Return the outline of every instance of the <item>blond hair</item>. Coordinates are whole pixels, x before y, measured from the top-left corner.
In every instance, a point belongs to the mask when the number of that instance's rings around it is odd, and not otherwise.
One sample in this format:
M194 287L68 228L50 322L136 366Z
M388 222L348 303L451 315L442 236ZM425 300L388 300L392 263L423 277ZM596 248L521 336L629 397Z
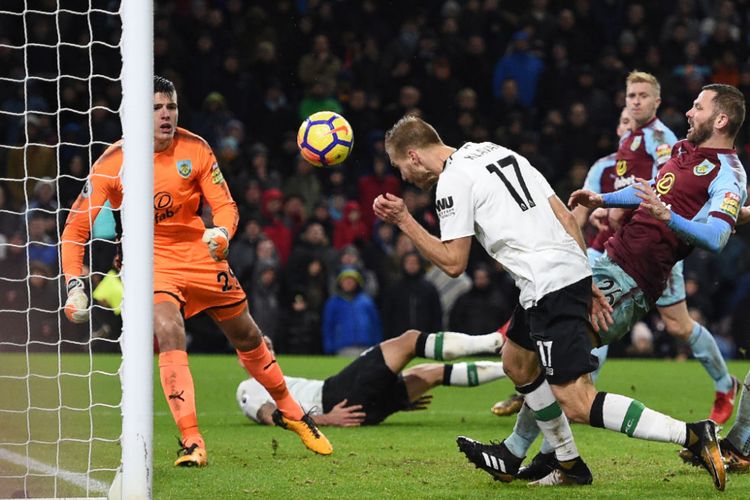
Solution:
M439 145L443 144L442 140L435 129L429 124L420 118L414 115L406 115L393 125L391 129L386 132L385 137L385 148L389 155L399 158L403 156L409 148L423 148L433 145Z
M660 84L657 78L653 75L647 72L635 70L628 74L626 81L626 85L637 83L647 83L652 85L656 91L657 97L660 97Z

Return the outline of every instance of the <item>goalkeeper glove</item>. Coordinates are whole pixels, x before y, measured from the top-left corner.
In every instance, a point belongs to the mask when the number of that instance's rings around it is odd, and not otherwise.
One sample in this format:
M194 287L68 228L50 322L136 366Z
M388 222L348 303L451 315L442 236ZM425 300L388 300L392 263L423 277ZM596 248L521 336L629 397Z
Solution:
M89 321L89 300L86 294L83 281L78 278L72 278L67 285L67 298L64 309L65 314L69 321L77 324L84 323Z
M228 252L229 238L228 231L222 227L215 227L205 230L202 239L208 246L210 254L214 261L221 261L225 259Z

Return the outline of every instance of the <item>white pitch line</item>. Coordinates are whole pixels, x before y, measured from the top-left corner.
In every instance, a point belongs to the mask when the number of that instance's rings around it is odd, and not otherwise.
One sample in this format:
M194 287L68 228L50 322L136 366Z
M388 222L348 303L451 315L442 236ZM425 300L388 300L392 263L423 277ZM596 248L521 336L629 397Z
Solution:
M27 467L32 471L51 476L56 476L62 480L86 490L87 486L90 492L105 493L109 490L109 486L103 482L86 476L85 474L72 472L56 468L44 463L0 447L0 459L21 466Z

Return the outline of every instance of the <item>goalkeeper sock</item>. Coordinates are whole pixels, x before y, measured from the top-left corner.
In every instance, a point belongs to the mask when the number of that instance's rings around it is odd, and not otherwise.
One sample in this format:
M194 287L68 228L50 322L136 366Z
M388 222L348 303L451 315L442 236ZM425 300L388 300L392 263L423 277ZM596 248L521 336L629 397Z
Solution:
M238 357L249 374L254 378L265 388L275 401L278 408L284 416L292 420L300 421L304 415L302 408L289 393L281 369L263 340L260 345L251 351L237 351Z
M176 350L159 353L159 366L161 383L168 405L181 434L183 444L187 447L196 443L200 448L205 448L205 444L199 431L196 412L194 384L188 363L188 357L186 351Z
M453 332L447 332L427 333L421 332L416 343L415 354L420 357L438 360L452 360L460 357L479 354L497 353L502 347L504 340L501 334L497 332L483 335L470 335Z
M516 387L517 391L524 395L526 405L533 411L536 421L544 436L554 448L557 459L561 462L572 460L580 456L579 455L568 420L555 398L543 373L533 382L525 386Z
M688 340L688 344L692 350L694 357L699 360L702 365L714 381L716 391L725 393L730 391L734 385L722 355L712 334L704 327L698 323L694 323L692 332Z
M466 362L444 365L443 379L442 384L448 386L458 386L471 387L495 380L505 377L502 362L480 361L476 362Z
M589 419L591 426L603 428L620 432L632 437L653 441L670 442L680 445L685 445L687 431L685 422L680 421L668 416L645 407L641 402L618 394L612 394L604 392L598 392L591 407Z
M744 390L737 406L736 420L729 432L726 439L738 450L745 456L750 456L750 396L747 391L750 391L750 372L749 370L744 380Z

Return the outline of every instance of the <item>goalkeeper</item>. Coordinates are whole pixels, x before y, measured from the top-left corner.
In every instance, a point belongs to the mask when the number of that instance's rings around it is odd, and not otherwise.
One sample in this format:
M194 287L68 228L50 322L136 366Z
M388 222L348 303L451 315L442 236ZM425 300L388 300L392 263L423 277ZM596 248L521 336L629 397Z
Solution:
M275 423L298 434L305 445L314 452L325 455L332 454L332 446L289 393L281 369L261 337L261 332L249 313L245 294L226 261L229 241L237 229L238 211L210 147L201 137L177 126L178 114L177 92L171 81L157 76L154 81L154 332L158 341L160 378L166 400L181 434L176 466L203 466L207 464L206 446L198 426L193 379L188 364L184 319L205 311L220 328L235 348L242 365L272 396L278 408L273 417ZM75 324L89 321L89 299L86 293L82 273L84 247L90 236L91 224L107 200L117 209L122 203L121 171L123 159L123 142L119 141L107 149L94 165L82 192L71 208L62 237L62 264L67 286L66 317ZM198 214L202 198L212 209L214 227L207 229Z

